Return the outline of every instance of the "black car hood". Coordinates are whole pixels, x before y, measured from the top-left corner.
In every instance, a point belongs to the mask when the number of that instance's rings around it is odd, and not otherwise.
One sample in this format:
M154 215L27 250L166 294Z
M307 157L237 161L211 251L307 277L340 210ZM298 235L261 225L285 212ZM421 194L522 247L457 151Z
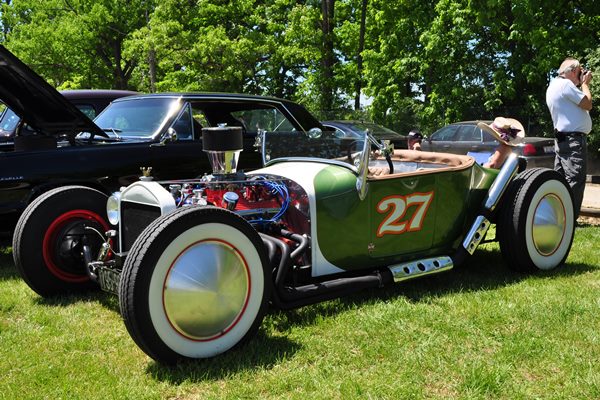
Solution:
M107 136L98 126L43 79L4 47L0 45L0 99L31 127L48 135L65 135L71 140L78 132L87 131L102 136Z

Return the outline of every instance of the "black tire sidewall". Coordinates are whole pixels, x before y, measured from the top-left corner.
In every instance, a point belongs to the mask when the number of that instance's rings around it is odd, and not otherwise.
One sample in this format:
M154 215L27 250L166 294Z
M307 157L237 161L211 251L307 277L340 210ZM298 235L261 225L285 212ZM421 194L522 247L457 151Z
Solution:
M533 239L530 234L531 228L528 224L532 224L534 208L532 203L541 188L549 182L556 182L567 194L566 198L559 197L567 209L568 215L568 209L573 210L571 189L562 175L553 170L542 168L536 168L525 171L515 178L505 196L505 200L501 209L498 222L498 235L502 254L511 269L524 272L534 272L543 269L551 269L564 263L569 253L574 234L574 221L573 216L566 215L564 236L558 249L565 252L559 261L554 263L551 267L541 268L536 263L531 253L540 254L535 250L531 249Z
M37 293L44 297L69 292L79 291L97 287L95 283L88 280L84 282L72 282L63 280L55 274L51 272L44 260L43 253L43 238L51 224L62 215L72 210L88 210L98 215L106 221L106 195L98 190L83 186L67 186L51 190L35 199L26 209L17 222L13 239L13 257L18 271L27 284Z

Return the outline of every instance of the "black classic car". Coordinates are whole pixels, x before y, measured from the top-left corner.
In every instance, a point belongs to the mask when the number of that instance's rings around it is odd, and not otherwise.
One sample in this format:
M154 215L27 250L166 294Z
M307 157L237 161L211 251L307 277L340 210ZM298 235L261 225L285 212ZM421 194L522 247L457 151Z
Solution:
M210 163L202 155L201 127L240 126L244 133L244 149L239 162L240 169L260 167L263 163L260 154L254 151L256 132L260 130L278 131L309 130L323 126L301 106L290 101L260 96L214 93L174 93L131 96L115 100L93 121L6 49L0 45L0 100L23 118L16 130L14 148L0 153L0 231L11 231L24 208L41 194L57 187L75 184L85 186L108 194L139 179L140 167L151 167L153 175L159 179L194 178L203 172L211 170Z
M138 94L138 92L122 90L81 89L83 90L64 90L59 92L89 118L93 119L114 100L118 98ZM0 150L6 150L11 149L16 129L20 125L21 119L15 112L0 102Z

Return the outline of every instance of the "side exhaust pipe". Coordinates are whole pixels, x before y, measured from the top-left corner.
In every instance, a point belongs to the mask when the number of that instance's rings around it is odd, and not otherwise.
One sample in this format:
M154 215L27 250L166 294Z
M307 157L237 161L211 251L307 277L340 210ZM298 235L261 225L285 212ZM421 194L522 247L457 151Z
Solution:
M392 274L395 283L431 274L449 270L453 268L454 264L451 258L447 256L440 257L417 260L411 262L398 264L387 267Z

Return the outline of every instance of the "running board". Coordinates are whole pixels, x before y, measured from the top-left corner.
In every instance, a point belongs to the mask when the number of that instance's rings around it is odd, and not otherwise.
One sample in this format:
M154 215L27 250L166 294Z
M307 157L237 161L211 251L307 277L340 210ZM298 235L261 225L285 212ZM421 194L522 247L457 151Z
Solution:
M397 283L403 281L414 278L440 272L449 270L453 268L454 264L451 258L447 256L417 260L411 262L392 265L387 267L393 275L393 281Z

